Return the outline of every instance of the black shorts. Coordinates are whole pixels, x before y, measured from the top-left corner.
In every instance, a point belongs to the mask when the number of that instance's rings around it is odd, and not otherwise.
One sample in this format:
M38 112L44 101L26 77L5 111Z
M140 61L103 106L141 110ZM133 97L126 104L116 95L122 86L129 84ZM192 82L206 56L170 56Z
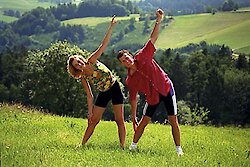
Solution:
M119 83L116 81L110 89L104 92L100 92L97 96L95 103L96 106L106 108L107 105L110 100L112 99L112 104L115 105L119 104L123 104L124 97L120 87Z
M170 90L168 94L166 95L168 96L164 96L160 94L159 93L160 98L159 103L155 105L148 105L150 104L146 103L143 110L143 115L147 116L151 118L155 112L160 103L163 101L166 109L167 111L168 116L177 115L177 109L176 98L174 88L172 82L171 82L170 86Z

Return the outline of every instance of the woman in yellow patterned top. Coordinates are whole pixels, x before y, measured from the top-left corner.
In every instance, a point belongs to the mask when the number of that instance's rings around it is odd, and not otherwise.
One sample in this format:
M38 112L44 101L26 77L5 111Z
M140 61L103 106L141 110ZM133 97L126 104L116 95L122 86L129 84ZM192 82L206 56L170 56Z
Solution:
M115 16L113 16L111 23L105 36L102 42L98 48L93 52L87 60L82 57L83 56L78 55L74 55L69 57L67 65L68 71L73 78L77 79L81 79L83 87L84 87L87 95L88 113L88 126L83 137L82 142L83 146L86 143L93 133L96 126L101 119L107 105L112 98L113 109L114 109L115 120L118 127L118 133L121 147L124 148L125 142L126 130L124 120L124 114L123 95L120 86L115 77L109 69L103 64L97 60L99 58L106 48L110 39L113 27L116 23ZM93 84L99 91L94 106L93 103L93 94L89 83Z

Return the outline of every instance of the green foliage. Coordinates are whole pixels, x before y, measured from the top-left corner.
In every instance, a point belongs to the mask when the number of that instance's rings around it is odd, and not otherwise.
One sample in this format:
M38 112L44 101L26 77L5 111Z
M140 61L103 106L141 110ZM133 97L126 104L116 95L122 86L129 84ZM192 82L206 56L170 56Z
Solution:
M238 8L238 3L237 5L234 1L230 0L225 0L225 1L222 6L222 8L221 6L222 11L228 11L237 10Z
M178 101L178 114L179 122L180 124L189 125L195 125L204 124L208 119L209 110L204 107L200 107L196 104L194 108L192 110L186 102L181 100L182 101Z
M55 18L51 12L41 7L37 7L39 8L34 9L29 12L25 13L21 18L12 24L13 31L21 35L30 35L38 33L38 34L43 32L47 33L56 31L60 25L60 22L57 20Z
M0 85L0 101L2 102L8 99L9 97L9 93L8 89L5 85L1 84Z
M225 108L224 112L222 112L222 117L224 117L224 121L233 123L237 124L241 124L243 122L250 122L250 98L249 100L250 94L250 76L249 72L241 71L237 69L228 69L225 73L225 95L226 99Z
M51 45L51 47L43 51L34 51L29 54L25 62L24 80L22 84L22 90L23 90L25 99L27 100L26 103L31 104L35 106L40 106L44 108L53 113L61 115L69 115L78 117L87 115L84 111L87 107L85 102L86 98L84 95L83 89L80 83L75 81L72 77L70 77L67 71L66 64L68 57L72 55L78 54L82 55L86 57L89 53L80 49L75 46L71 47L69 43L65 42L58 42Z

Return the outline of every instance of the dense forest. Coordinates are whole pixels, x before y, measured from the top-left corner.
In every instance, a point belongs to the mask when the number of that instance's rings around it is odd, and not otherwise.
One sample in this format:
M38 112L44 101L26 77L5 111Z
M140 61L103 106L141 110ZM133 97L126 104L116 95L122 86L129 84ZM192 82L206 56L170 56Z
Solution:
M160 7L164 9L166 11L171 15L179 15L188 14L203 13L210 12L208 13L219 11L230 11L238 9L239 7L243 7L250 6L250 1L246 0L198 0L200 1L194 0L146 0L142 0L135 4L137 6L145 11L152 11L153 8Z
M91 28L87 26L74 25L74 26L60 24L62 20L73 18L91 16L110 16L115 12L120 11L119 15L124 16L133 13L138 13L141 9L137 7L130 1L119 1L113 0L97 3L101 1L95 0L81 3L77 6L71 3L61 4L56 7L46 9L39 7L23 14L17 21L10 23L1 22L0 27L0 102L17 102L41 108L47 112L62 115L66 115L86 118L87 107L85 102L86 97L80 82L73 79L69 76L66 70L66 61L69 55L76 54L89 55L87 49L83 52L78 46L86 40L93 38L93 32ZM249 55L241 54L235 55L230 48L224 45L212 45L203 41L196 44L190 44L185 47L174 49L158 50L155 57L160 66L165 69L174 83L177 95L180 118L180 123L193 125L203 123L221 125L227 124L246 125L250 125L250 66ZM121 81L124 82L126 74L126 70L120 66L116 58L117 50L122 48L114 48L114 50L102 55L101 60L103 62L119 76ZM123 31L111 39L111 43L121 40L125 34L135 29L135 21L133 17L128 22ZM46 43L42 45L35 40L33 36L42 34L51 34L53 44ZM154 117L153 121L165 122L166 114L161 106L156 115L158 118ZM217 5L217 9L224 9L223 5L231 1L203 1L209 3L210 6ZM145 0L137 3L150 3L155 5L170 6L166 1L155 1ZM148 19L143 18L143 13L139 19L145 21L143 33L147 35L151 30L148 24ZM241 0L236 3L231 3L232 11L238 6L249 5L247 1ZM109 107L104 116L104 120L114 120L112 111ZM130 106L126 97L125 112L125 118L129 121L130 111ZM139 49L143 46L133 44L133 46L125 46L134 51ZM139 111L142 111L144 97L141 95L139 103ZM125 86L124 89L125 95L127 98L127 91ZM184 5L186 1L177 1ZM112 8L112 12L103 9ZM165 18L164 22L167 23L169 20Z

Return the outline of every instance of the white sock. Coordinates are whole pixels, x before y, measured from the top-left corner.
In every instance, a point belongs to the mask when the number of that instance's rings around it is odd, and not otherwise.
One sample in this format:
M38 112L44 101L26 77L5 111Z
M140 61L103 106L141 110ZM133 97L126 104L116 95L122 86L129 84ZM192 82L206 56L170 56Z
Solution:
M182 150L181 146L176 146L176 150L179 151L177 150Z
M132 142L131 146L137 146L137 143Z

